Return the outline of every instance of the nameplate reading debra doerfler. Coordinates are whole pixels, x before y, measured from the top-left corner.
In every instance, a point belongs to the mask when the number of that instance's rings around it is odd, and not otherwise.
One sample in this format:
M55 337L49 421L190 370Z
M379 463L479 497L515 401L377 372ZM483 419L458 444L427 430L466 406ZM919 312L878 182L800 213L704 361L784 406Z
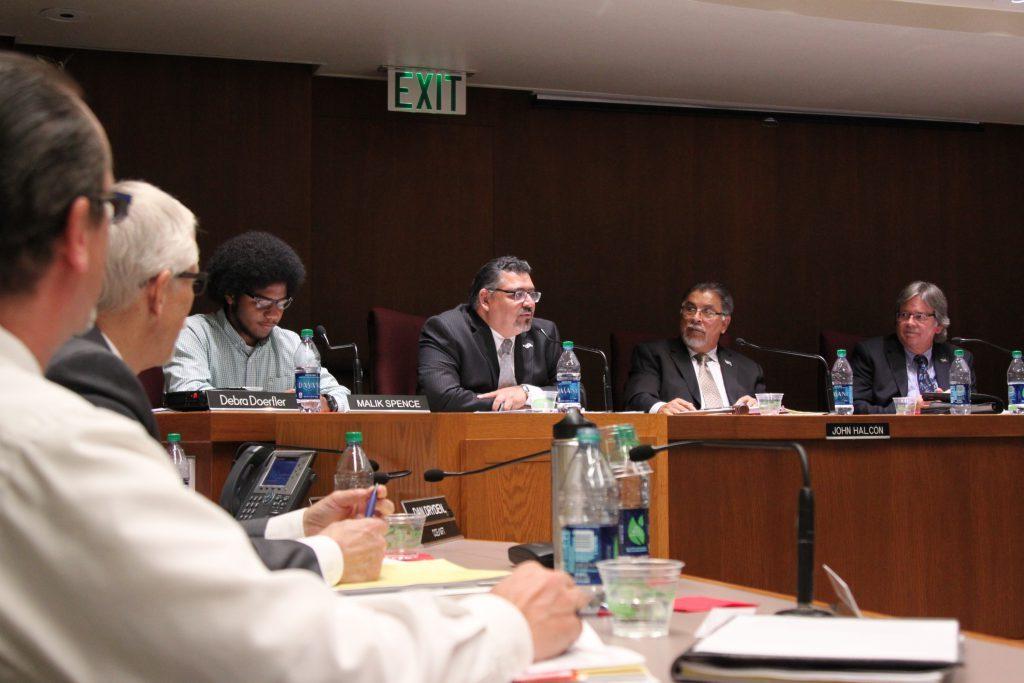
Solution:
M826 423L826 439L833 440L885 439L890 439L889 423L885 422L877 423L866 423L840 422L838 423Z
M209 409L213 411L220 410L297 410L297 402L293 393L238 390L207 390L206 393Z

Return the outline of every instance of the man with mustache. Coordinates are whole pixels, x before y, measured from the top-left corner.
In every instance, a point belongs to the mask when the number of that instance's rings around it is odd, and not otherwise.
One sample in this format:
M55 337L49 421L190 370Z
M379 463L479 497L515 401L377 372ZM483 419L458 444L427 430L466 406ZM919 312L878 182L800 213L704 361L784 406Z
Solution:
M956 348L945 341L950 322L946 297L937 284L921 281L916 281L907 285L898 296L896 310L896 332L885 337L876 337L857 344L850 358L853 374L854 412L858 414L883 413L895 413L895 408L892 399L897 396L917 397L919 406L925 404L921 394L948 390L950 369ZM974 386L973 355L965 350L964 359L972 369L972 391Z
M630 375L625 388L626 409L673 415L704 409L718 408L742 404L752 407L757 404L752 395L766 391L763 371L760 365L730 349L718 345L719 339L730 325L734 299L724 285L716 282L703 282L695 285L687 292L680 310L680 337L638 345L634 350Z
M556 365L562 351L556 326L550 321L533 317L541 295L532 282L530 264L514 256L503 256L487 262L476 275L470 289L468 302L431 318L423 326L419 340L419 384L433 411L508 411L522 408L543 395L543 387L553 389L556 382Z

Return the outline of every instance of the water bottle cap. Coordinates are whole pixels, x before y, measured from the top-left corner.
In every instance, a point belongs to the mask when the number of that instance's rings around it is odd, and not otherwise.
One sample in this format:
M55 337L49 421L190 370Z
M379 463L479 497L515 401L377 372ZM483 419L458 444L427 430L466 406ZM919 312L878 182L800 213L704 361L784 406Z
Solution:
M1020 359L1022 356L1022 352L1019 350L1013 350L1012 353L1012 357L1016 359Z
M346 432L345 439L347 444L361 444L363 439L362 438L362 433L359 431L352 431L350 432Z
M181 441L181 435L178 433L169 433L167 436L167 443L175 443Z
M636 439L636 433L634 425L630 424L623 424L619 426L620 433L624 436L632 439Z
M836 353L837 357L840 358L845 358L847 354L846 350L844 349L838 349Z
M575 348L574 347L574 342L566 340L562 342L562 345L563 349L567 349L567 350Z
M553 430L553 437L557 440L570 440L576 438L579 429L585 427L595 427L594 423L587 420L583 417L579 409L575 408L571 408L567 412L564 418L554 425Z
M590 444L600 444L600 435L597 429L593 427L581 427L576 434L577 441L581 444L587 443Z
M313 332L310 328L305 328L301 330L300 335L302 339L313 338Z
M956 349L954 353L955 353L955 357L959 358L963 358L964 356L964 350L962 349Z

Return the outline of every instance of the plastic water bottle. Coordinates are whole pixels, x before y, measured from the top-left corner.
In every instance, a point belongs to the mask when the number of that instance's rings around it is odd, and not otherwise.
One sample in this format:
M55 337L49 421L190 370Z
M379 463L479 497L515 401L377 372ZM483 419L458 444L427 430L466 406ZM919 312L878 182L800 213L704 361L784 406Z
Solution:
M190 469L188 459L180 443L182 438L179 433L171 433L167 434L168 452L172 463L177 470L186 488L190 486Z
M604 596L596 564L599 560L616 558L617 554L618 516L618 485L600 449L600 437L597 429L585 427L577 431L578 447L570 462L560 491L558 515L561 528L562 568L573 577L577 585L591 594L591 607L595 606Z
M313 330L304 328L301 332L301 342L294 354L295 380L295 391L300 413L319 413L321 408L320 395L320 357L313 341Z
M831 370L831 377L834 400L835 413L839 415L848 415L853 414L853 372L850 364L846 357L846 349L837 349L837 358Z
M580 395L581 366L573 350L574 345L572 341L562 341L563 350L556 367L557 390L556 409L561 412L565 412L571 408L581 408Z
M950 370L950 414L969 414L971 405L971 372L964 358L964 351L956 348L954 361Z
M620 556L649 556L650 528L650 519L649 510L652 467L646 462L634 462L629 459L629 450L639 445L634 426L629 424L624 424L617 427L617 437L619 456L611 467L619 489L618 543Z
M1024 363L1021 350L1015 350L1011 353L1013 359L1010 364L1007 373L1008 395L1007 410L1014 414L1024 414Z
M339 459L334 477L334 490L340 490L360 488L367 488L373 485L373 471L368 457L362 447L362 432L347 432L345 436L346 442L346 448Z

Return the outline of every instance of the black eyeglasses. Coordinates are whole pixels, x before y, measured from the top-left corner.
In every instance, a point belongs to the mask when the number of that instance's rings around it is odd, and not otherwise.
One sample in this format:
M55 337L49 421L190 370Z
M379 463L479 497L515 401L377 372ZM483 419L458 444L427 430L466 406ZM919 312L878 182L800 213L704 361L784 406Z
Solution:
M288 308L293 302L293 298L289 297L278 299L273 299L249 293L244 294L252 299L257 310L268 310L271 306L275 306L282 311Z
M89 197L90 201L102 203L105 207L108 203L112 210L110 219L112 223L118 223L128 216L130 205L133 197L130 194L118 192L113 192L105 194Z
M533 290L525 290L521 289L513 290L508 290L497 288L493 288L488 291L497 291L509 295L513 302L520 303L524 301L528 297L535 303L539 302L542 296L541 292Z
M698 313L700 314L703 319L709 320L718 317L726 317L726 313L717 311L712 308L708 307L698 309L696 306L691 303L686 303L681 308L681 312L683 316L691 319L696 317Z
M174 277L179 278L192 280L192 288L195 296L199 296L204 293L207 285L208 277L208 273L202 271L194 272L187 271L179 273Z
M920 323L926 322L930 318L935 318L936 316L935 312L929 313L900 311L895 315L900 322L905 322L912 318L915 322Z

